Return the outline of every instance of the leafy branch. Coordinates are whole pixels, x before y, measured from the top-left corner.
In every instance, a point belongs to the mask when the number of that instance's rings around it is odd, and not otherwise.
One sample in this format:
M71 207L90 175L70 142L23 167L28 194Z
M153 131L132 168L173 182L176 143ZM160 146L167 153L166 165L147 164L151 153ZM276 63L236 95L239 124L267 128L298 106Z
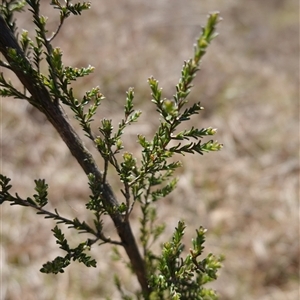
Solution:
M186 227L184 221L179 221L172 238L170 242L164 243L161 257L158 258L158 273L151 276L151 284L157 288L153 293L155 295L155 299L170 299L175 300L179 299L183 300L196 299L194 300L213 299L217 299L215 292L211 289L203 288L203 285L218 278L216 274L221 265L222 257L217 258L213 254L209 254L206 258L198 261L198 257L203 253L205 238L205 234L206 230L202 227L196 230L196 237L193 241L193 246L190 250L190 252L185 258L181 257L184 250L184 244L182 244L182 239L184 235L184 231Z
M137 142L141 150L141 160L125 149L123 141L126 128L137 121L142 113L134 108L134 88L128 89L124 106L124 115L115 130L110 119L102 119L95 134L91 126L98 109L105 98L99 87L90 88L80 100L75 94L71 83L94 72L94 67L78 68L64 65L62 49L52 47L52 41L56 37L70 15L79 16L85 10L90 8L90 2L73 4L68 0L63 2L52 0L51 4L59 13L60 22L55 32L48 38L47 19L40 12L40 0L27 0L25 1L2 1L0 8L0 50L7 61L0 60L0 65L16 74L25 88L25 92L20 91L0 72L0 95L26 100L42 112L57 131L86 174L91 192L85 207L94 214L93 227L75 218L71 220L60 215L57 209L52 212L44 208L48 202L48 186L44 180L35 180L35 194L25 199L10 193L10 178L0 174L0 204L6 201L13 205L19 205L33 208L47 219L53 219L57 224L52 231L60 248L66 252L65 257L60 256L42 266L41 272L52 273L63 272L73 259L95 268L96 262L85 253L97 242L108 243L124 247L129 259L129 266L136 275L141 287L141 293L145 299L208 299L215 299L213 290L203 288L203 284L215 279L217 270L220 266L220 259L210 255L199 261L203 248L205 230L201 226L197 231L191 252L184 258L180 257L184 247L182 242L185 226L183 222L179 222L171 241L163 244L162 255L153 254L151 247L164 232L165 224L156 224L157 216L155 204L168 195L176 188L177 179L173 177L175 171L181 166L181 162L173 159L175 154L194 154L220 150L223 145L213 140L202 142L204 137L215 135L217 130L211 127L199 129L193 127L179 131L178 127L202 111L201 102L188 106L188 98L193 82L209 43L216 37L215 27L220 20L218 13L211 13L194 47L194 54L192 58L184 62L179 81L175 88L173 99L164 98L157 80L151 76L148 80L152 98L160 119L160 124L151 139L139 134ZM95 146L104 162L103 171L99 170L94 158L85 146L67 119L62 106L69 107L87 137ZM23 10L27 3L33 18L35 29L35 37L31 39L28 32L24 31L18 40L17 29L14 20L14 13ZM58 225L63 224L79 232L93 236L72 249ZM142 247L142 255L131 228L130 217L137 204L140 208L140 235L138 239ZM102 215L109 215L113 221L120 240L114 241L104 235ZM111 167L117 172L120 181L123 200L117 199L108 181ZM41 63L44 59L49 67L46 73L41 72ZM120 283L117 279L116 284L124 299L129 299L122 289Z

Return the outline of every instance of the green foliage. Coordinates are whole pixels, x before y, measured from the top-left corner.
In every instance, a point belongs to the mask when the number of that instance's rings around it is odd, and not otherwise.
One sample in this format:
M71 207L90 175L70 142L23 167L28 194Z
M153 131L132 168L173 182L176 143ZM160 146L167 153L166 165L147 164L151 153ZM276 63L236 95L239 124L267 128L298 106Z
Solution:
M56 226L53 228L54 236L57 240L56 243L60 245L59 248L67 252L66 256L62 257L58 256L52 262L48 262L44 264L40 271L43 273L52 273L56 274L59 273L63 273L65 268L70 264L71 258L74 261L78 261L82 263L88 267L96 267L96 261L89 256L83 252L90 249L90 245L89 240L80 244L75 248L71 249L61 230Z
M152 246L162 234L166 225L156 223L158 203L176 188L177 179L173 177L175 171L181 166L181 162L174 160L175 154L203 154L207 152L220 150L223 145L213 140L203 142L203 137L212 136L217 132L212 128L189 128L186 122L202 111L200 102L190 105L187 98L192 88L192 82L200 66L201 61L209 44L216 35L215 28L220 19L218 13L209 14L207 23L195 45L193 58L185 61L173 99L164 98L157 80L152 77L148 79L152 100L161 122L151 139L139 134L137 142L141 151L140 160L124 149L123 142L125 129L137 121L142 113L134 108L134 88L129 88L126 94L124 109L124 116L115 130L110 119L102 119L96 134L92 131L91 125L98 108L105 98L100 91L100 87L95 87L85 93L81 100L76 97L71 84L79 78L86 76L94 71L94 67L78 68L64 66L62 50L58 48L53 48L51 44L64 22L71 14L79 15L91 5L86 2L74 4L66 0L64 6L58 1L51 1L51 5L59 11L60 23L54 34L48 37L47 20L40 12L40 0L28 1L2 1L0 12L11 30L15 33L16 27L12 21L14 12L23 10L26 3L32 15L35 26L35 36L32 40L26 30L21 34L19 42L25 58L15 49L8 49L9 63L0 60L0 65L13 71L18 69L34 78L39 86L47 91L54 106L63 105L68 106L73 112L86 136L93 142L104 162L100 180L93 172L86 175L91 193L85 207L94 214L94 222L92 226L76 218L72 220L61 216L56 209L52 212L46 208L48 200L48 185L41 179L34 181L36 194L25 199L10 193L10 178L0 174L0 204L6 201L13 205L19 205L33 208L40 214L81 233L89 234L89 238L72 248L57 224L52 230L59 246L66 253L65 257L60 256L42 266L41 272L56 274L63 271L74 260L84 263L88 267L96 267L96 261L86 254L95 243L108 243L118 246L125 246L124 238L117 242L106 237L103 231L103 215L110 215L113 220L120 219L123 225L130 226L130 216L135 206L140 207L140 234L139 239L149 287L135 294L138 299L161 299L217 299L215 292L203 286L207 283L216 279L221 260L210 253L202 259L205 237L205 229L201 227L197 230L189 254L183 256L184 247L182 243L185 227L183 220L179 222L171 241L163 243L161 254L153 253ZM26 100L46 114L48 109L43 101L18 90L0 73L0 96L13 97ZM105 187L109 178L110 165L118 174L124 200L112 207L107 204L107 195ZM123 291L120 278L115 277L116 286L123 299L134 299ZM43 60L47 61L48 69L47 73L42 73L40 65ZM180 131L178 127L185 124L187 128ZM135 265L131 260L127 267L131 268ZM119 251L115 248L116 257L120 258Z
M216 294L212 289L203 288L203 285L217 278L216 272L221 266L221 258L217 258L213 254L209 254L206 258L198 261L198 257L203 253L205 238L205 234L206 230L202 227L196 230L196 237L193 241L193 248L190 249L190 252L184 259L181 255L184 249L184 245L182 243L182 239L184 235L184 230L186 227L183 221L179 221L174 233L171 241L163 244L162 254L158 259L158 273L151 276L150 281L154 289L149 299L170 299L175 300L180 299L184 300L193 299L197 300L210 299L218 299Z
M6 21L7 24L12 31L13 33L17 34L16 29L17 31L16 21L15 23L14 13L24 11L24 8L26 4L26 2L25 0L21 1L15 0L2 0L2 4L0 6L0 13Z

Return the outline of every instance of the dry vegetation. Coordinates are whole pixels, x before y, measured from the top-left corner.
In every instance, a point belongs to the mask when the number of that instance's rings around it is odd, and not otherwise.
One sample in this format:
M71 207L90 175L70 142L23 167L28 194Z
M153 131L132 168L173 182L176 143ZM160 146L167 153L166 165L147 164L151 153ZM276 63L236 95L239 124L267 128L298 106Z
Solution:
M220 10L224 20L218 27L220 35L210 47L190 98L192 102L200 100L206 110L191 122L197 127L212 126L218 128L217 138L225 145L221 152L202 156L185 156L178 189L167 199L160 203L159 217L167 223L166 235L170 235L179 218L187 220L187 241L193 234L195 228L202 224L208 229L207 250L226 257L219 279L213 284L222 299L295 300L299 294L299 142L298 88L299 72L299 35L298 10L295 1L256 0L200 1L195 0L149 1L136 0L122 1L92 1L92 9L79 17L69 19L56 42L65 52L65 65L79 66L94 65L96 69L94 75L79 82L76 88L78 94L98 84L107 98L99 113L99 119L106 117L118 121L121 116L126 91L129 86L135 86L137 107L145 113L142 122L127 132L128 148L134 153L139 150L135 142L137 133L152 134L158 119L150 99L150 91L145 80L151 75L159 79L167 97L171 97L178 79L183 60L191 56L193 43L206 19L207 11ZM35 216L34 210L12 207L6 203L0 207L1 228L0 261L1 269L0 300L103 299L108 296L118 300L118 295L113 293L112 276L115 271L122 275L127 286L137 287L121 265L110 261L110 245L92 249L92 255L98 259L98 269L86 268L76 263L70 266L64 274L54 276L41 274L39 269L43 263L59 254L50 231L54 223ZM33 178L45 178L49 184L51 205L71 217L85 217L84 206L89 192L84 174L49 124L23 101L10 99L1 99L1 173L11 177L16 191L24 197L33 193ZM49 23L53 31L57 23L55 13L45 5L45 14L50 16ZM19 15L19 28L30 27L30 15ZM112 185L117 189L118 183L115 178L111 178ZM112 230L112 225L108 221L107 230ZM81 238L74 235L73 240Z

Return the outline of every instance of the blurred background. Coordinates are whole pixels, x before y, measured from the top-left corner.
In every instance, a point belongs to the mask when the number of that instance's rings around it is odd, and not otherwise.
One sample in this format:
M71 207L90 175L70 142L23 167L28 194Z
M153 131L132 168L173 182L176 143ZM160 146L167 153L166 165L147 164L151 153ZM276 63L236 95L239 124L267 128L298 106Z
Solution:
M160 119L152 103L147 78L153 75L160 83L166 98L171 98L175 91L183 62L193 56L193 46L210 11L220 11L223 20L218 26L219 35L208 49L190 97L191 104L200 100L205 110L190 121L190 125L200 128L208 126L219 129L216 138L225 145L222 151L201 156L195 155L182 157L183 167L177 175L179 179L178 187L170 196L159 203L158 216L167 226L163 239L170 237L179 219L184 219L187 226L185 240L188 249L196 228L202 225L208 229L205 251L225 255L225 260L218 280L212 284L222 299L294 300L299 298L299 49L299 4L291 0L227 0L147 1L137 0L92 1L92 8L78 17L69 17L55 42L64 52L64 64L78 67L95 66L95 73L79 81L73 87L79 99L84 92L98 85L106 98L95 120L95 130L103 118L111 118L117 124L123 116L123 108L128 88L135 87L135 107L143 112L140 122L130 127L124 139L127 150L137 155L140 150L136 142L137 134L152 135ZM111 261L111 246L94 247L91 254L98 260L97 268L87 268L75 262L63 274L53 275L40 274L39 270L43 263L61 254L51 233L54 222L35 215L34 211L4 203L0 208L1 228L0 261L1 267L0 300L69 299L119 299L113 284L113 274L117 273L122 278L125 288L132 291L139 287L134 277L130 276L122 263ZM85 175L55 131L42 116L22 100L1 99L1 173L12 178L13 190L23 198L34 194L33 179L45 178L49 186L49 209L56 209L67 217L93 220L84 210L89 192ZM59 15L46 1L42 1L42 14L48 16L49 35L57 27ZM30 13L16 14L19 30L26 29L34 36ZM75 245L86 238L67 231L67 235ZM109 179L116 192L121 188L117 178L112 172ZM97 162L102 166L102 160L85 137L86 146L96 155ZM134 230L138 233L138 209L133 215ZM114 237L113 226L108 218L105 229ZM79 128L71 114L70 118L75 127Z

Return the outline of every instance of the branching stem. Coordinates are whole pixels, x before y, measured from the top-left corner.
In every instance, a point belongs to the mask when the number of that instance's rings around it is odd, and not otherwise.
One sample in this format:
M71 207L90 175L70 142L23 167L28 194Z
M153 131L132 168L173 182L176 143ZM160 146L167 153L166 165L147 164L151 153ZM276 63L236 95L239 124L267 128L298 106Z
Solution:
M59 104L54 102L45 86L41 83L38 76L32 76L16 65L9 54L9 49L14 49L24 64L26 64L26 68L32 71L31 74L37 74L37 71L33 69L31 65L18 43L14 35L0 14L0 51L4 56L10 65L12 70L16 75L31 95L31 99L30 103L40 110L47 118L57 131L65 143L84 171L86 175L93 174L98 182L103 182L103 176L95 162L92 155L85 146L78 135L70 124L66 115L63 109ZM104 200L104 204L112 219L122 243L129 258L133 269L137 276L143 292L146 296L150 294L150 289L147 280L144 262L140 253L130 225L129 221L124 219L120 212L116 209L119 204L109 184L104 181L103 186L102 195Z

